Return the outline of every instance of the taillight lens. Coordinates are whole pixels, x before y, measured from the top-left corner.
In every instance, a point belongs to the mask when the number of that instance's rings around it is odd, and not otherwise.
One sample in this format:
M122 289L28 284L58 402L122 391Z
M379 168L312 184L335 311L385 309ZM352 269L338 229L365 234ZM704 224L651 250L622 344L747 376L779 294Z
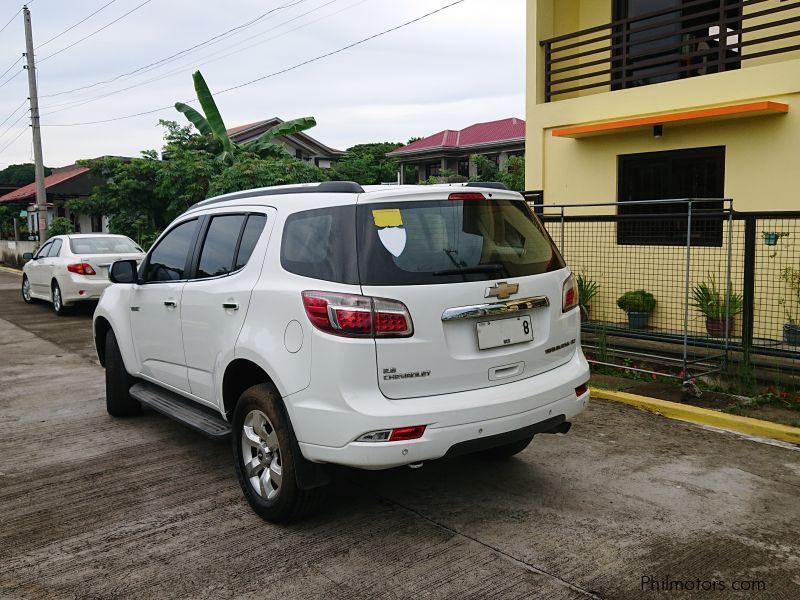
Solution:
M482 200L486 200L485 196L481 193L473 192L459 192L455 193L451 193L448 198L451 201L461 201Z
M78 274L85 275L94 275L97 273L90 264L86 263L76 263L67 265L68 271Z
M575 308L578 304L578 291L576 282L574 276L571 274L563 284L562 301L562 311L566 312Z
M349 294L315 291L304 291L302 294L303 302L308 318L314 326L323 331L337 335L352 337L407 337L412 335L413 327L409 311L403 303L388 299Z

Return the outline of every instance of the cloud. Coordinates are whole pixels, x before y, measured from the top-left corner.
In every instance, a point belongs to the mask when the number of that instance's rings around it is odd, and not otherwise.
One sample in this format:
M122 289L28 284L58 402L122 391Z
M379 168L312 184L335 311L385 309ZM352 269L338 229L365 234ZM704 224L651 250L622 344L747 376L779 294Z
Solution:
M219 90L268 74L331 51L445 5L449 0L230 0L224 4L186 0L156 0L93 37L39 65L45 163L56 166L103 154L137 155L141 149L161 147L161 130L155 126L159 118L183 120L175 110L103 124L77 127L55 127L46 125L101 120L172 105L175 101L193 98L191 74L199 65L212 90ZM461 128L475 122L524 115L525 0L468 0L439 14L326 59L222 95L217 99L228 127L274 116L289 118L313 114L319 123L311 134L330 146L341 148L370 141L402 141L448 128ZM35 40L46 40L100 7L106 0L75 0L68 3L44 2L31 5ZM297 5L277 11L247 28L151 70L88 89L58 96L51 94L108 79L162 59L257 17L266 11L293 2ZM37 51L40 60L130 10L135 4L116 2L85 23ZM18 56L24 44L20 17L0 35L0 72ZM19 75L0 92L0 121L27 97L27 78ZM30 160L30 136L26 132L0 156L0 166ZM24 119L0 141L0 148L22 128ZM78 103L111 94L84 104Z

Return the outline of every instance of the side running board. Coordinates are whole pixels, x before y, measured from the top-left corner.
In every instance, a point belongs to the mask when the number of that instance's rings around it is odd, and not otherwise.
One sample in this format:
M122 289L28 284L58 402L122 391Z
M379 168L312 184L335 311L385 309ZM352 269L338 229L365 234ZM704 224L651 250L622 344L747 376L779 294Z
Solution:
M211 410L199 405L172 392L146 382L140 382L131 387L130 395L143 404L179 422L196 431L216 440L226 438L231 432L232 426Z

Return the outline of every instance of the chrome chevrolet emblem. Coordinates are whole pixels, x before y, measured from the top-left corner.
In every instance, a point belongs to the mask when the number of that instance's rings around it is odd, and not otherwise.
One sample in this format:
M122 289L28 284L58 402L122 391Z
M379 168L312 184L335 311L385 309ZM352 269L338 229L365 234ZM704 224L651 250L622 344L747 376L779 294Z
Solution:
M499 299L507 299L512 295L518 293L519 285L515 283L509 284L506 282L500 282L491 287L485 289L485 298L495 297Z

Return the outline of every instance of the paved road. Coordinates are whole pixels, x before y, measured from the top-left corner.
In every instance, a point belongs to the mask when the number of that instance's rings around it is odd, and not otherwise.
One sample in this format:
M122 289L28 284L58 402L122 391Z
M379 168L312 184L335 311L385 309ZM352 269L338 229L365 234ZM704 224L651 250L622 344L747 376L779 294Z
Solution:
M706 430L597 400L566 436L541 436L519 457L498 464L467 458L428 464L422 469L369 473L345 471L337 478L327 510L305 522L282 528L263 522L249 510L239 491L225 444L211 442L156 414L116 421L104 413L103 373L90 354L90 311L62 320L42 306L23 306L18 296L16 275L0 274L0 598L109 598L122 597L219 598L459 598L492 599L677 598L685 595L641 591L641 577L717 581L717 590L694 598L800 598L800 452ZM766 591L732 593L732 581L764 581Z

